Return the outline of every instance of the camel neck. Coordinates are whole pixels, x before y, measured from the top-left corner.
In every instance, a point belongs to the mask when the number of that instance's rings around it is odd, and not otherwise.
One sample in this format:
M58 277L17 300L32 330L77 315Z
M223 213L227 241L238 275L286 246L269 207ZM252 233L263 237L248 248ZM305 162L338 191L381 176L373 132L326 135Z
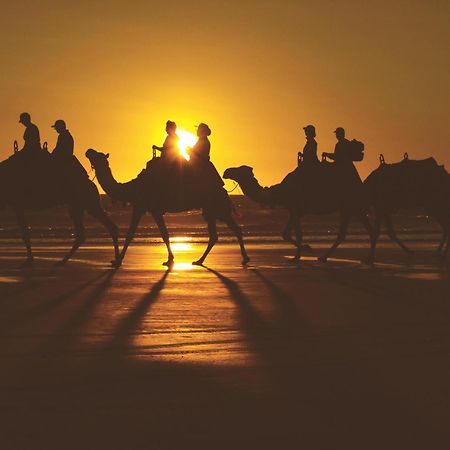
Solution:
M114 177L110 168L105 166L104 168L96 169L97 178L100 184L103 189L112 199L117 200L122 200L124 201L129 200L126 197L125 191L122 184L117 182Z
M252 179L247 180L240 183L239 184L244 194L259 203L271 205L273 204L273 200L271 197L270 192L271 188L264 188L258 183L257 179L253 177Z

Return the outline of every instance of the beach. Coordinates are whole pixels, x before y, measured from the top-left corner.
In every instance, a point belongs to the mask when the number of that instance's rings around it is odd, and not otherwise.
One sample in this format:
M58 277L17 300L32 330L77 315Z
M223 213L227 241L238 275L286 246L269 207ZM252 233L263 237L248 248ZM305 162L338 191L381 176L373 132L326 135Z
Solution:
M1 368L0 372L2 447L6 449L153 448L289 448L303 446L307 448L445 448L449 443L450 392L449 266L437 264L430 245L417 242L415 260L409 263L400 250L387 243L381 245L375 267L364 266L358 261L366 254L362 244L343 246L327 264L318 263L315 257L326 244L313 245L315 255L307 255L299 265L289 262L294 250L284 243L248 244L251 263L242 268L237 243L217 244L203 267L191 266L205 246L182 237L173 242L177 262L170 270L160 264L166 257L163 244L132 245L121 269L110 269L111 247L103 245L84 246L65 267L54 266L63 255L63 247L41 244L35 247L36 259L33 269L17 269L24 256L20 245L3 247L0 260L1 327L0 336Z

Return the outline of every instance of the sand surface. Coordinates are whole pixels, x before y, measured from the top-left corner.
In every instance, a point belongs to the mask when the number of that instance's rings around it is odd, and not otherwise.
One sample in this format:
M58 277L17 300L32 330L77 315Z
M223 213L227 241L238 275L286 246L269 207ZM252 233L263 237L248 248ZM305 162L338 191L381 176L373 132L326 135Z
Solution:
M39 449L298 448L366 448L450 448L450 277L448 266L438 266L426 246L419 247L414 264L408 264L400 250L386 247L377 252L380 262L374 269L358 264L364 253L360 248L342 248L326 266L309 257L299 265L290 265L288 258L294 253L288 245L249 245L251 264L243 269L237 245L217 245L203 267L194 267L189 263L200 255L204 245L178 242L175 249L178 262L170 271L160 265L165 256L163 245L132 246L122 269L110 270L111 249L104 247L86 247L65 267L53 267L63 250L56 247L37 247L34 269L17 269L23 250L19 247L0 248L0 420L2 449Z

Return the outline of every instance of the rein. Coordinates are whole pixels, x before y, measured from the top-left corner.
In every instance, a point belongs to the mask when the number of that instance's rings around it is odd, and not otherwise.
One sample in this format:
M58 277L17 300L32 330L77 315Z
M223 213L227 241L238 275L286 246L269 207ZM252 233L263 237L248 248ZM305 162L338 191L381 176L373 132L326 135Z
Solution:
M236 191L236 188L240 185L236 182L235 181L235 185L231 190L227 190L226 188L224 189L228 192L226 193L232 193L235 189Z
M94 175L94 176L91 180L90 178L90 174L94 171L94 167L95 166L91 165L91 168L88 174L88 176L91 182L95 181L96 177L97 177L96 174L95 172Z

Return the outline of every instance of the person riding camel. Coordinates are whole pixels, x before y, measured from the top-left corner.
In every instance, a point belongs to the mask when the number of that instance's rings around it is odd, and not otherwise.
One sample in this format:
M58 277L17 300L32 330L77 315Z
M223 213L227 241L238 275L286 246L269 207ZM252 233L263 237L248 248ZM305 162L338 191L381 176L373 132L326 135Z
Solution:
M58 134L57 142L55 147L52 152L52 157L59 158L70 158L74 153L74 140L72 136L67 128L64 120L58 119L52 126Z
M172 160L180 157L180 153L178 145L179 138L177 134L176 135L177 126L175 122L168 120L166 124L166 128L167 136L162 146L161 147L154 145L152 147L153 150L157 150L161 152L161 157L165 160Z
M334 153L323 152L322 156L326 157L332 160L337 163L352 163L352 158L350 146L350 141L345 138L345 130L341 127L337 127L334 132L336 136L337 142L335 146Z
M198 175L201 179L193 179L194 183L200 181L203 185L202 180L203 180L207 187L222 187L224 184L222 179L214 166L210 160L210 151L211 145L208 138L211 134L211 130L208 125L204 123L200 123L197 127L197 132L198 140L192 148L188 148L187 151L190 157L189 164L193 169L194 173Z
M30 154L35 153L42 150L40 140L40 135L39 130L37 126L31 122L31 117L29 113L25 112L20 114L19 123L25 126L25 131L23 136L24 142L24 146L20 151L24 154Z
M64 186L69 186L72 190L80 183L85 182L85 179L89 177L84 167L74 155L74 140L66 125L65 120L59 119L51 126L58 134L57 143L51 154L51 158L54 164L52 168L58 180L58 184Z
M303 149L302 158L302 162L305 164L315 164L319 162L317 155L317 143L315 139L316 135L315 127L312 125L308 125L303 128L306 138L306 143Z

